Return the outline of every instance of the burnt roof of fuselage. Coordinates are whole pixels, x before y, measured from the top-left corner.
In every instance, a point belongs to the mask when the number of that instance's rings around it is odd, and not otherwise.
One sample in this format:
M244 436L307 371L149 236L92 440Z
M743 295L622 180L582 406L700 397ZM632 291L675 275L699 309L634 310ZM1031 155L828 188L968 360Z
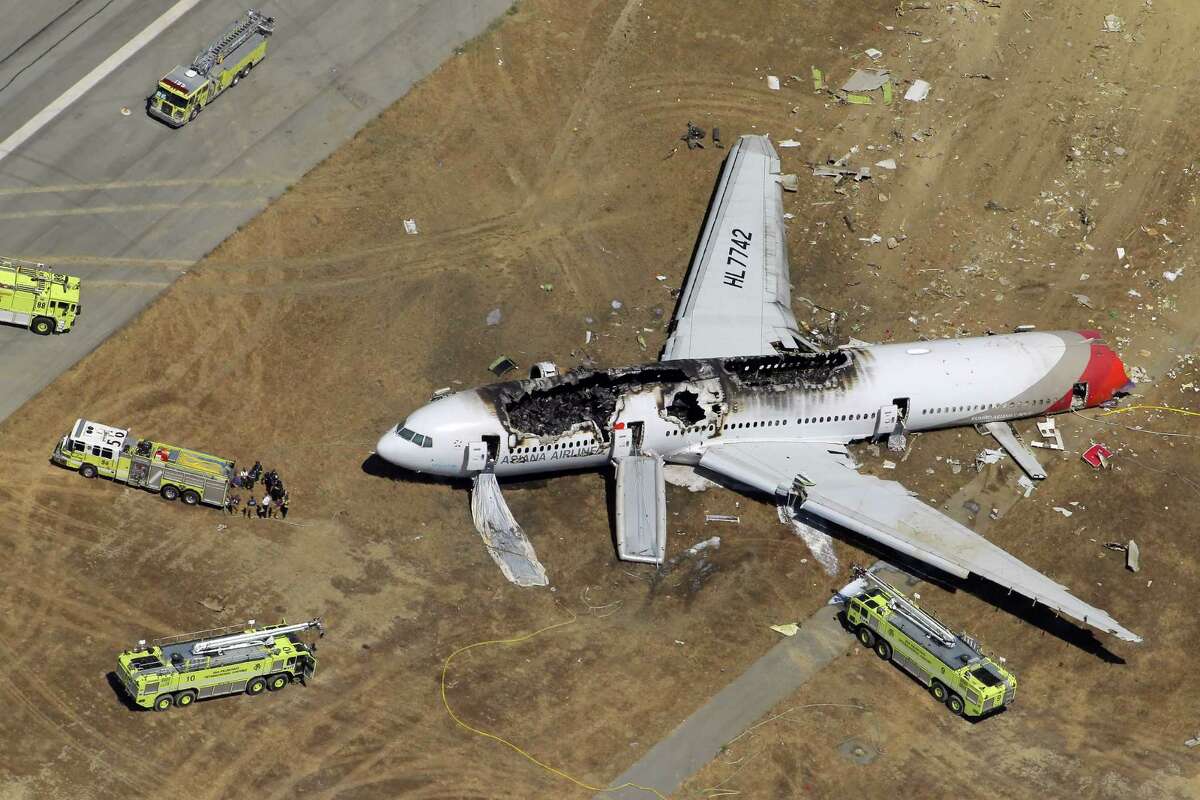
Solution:
M720 359L684 360L606 369L577 368L557 376L505 382L482 387L480 393L493 400L501 419L510 429L538 436L561 433L582 422L592 422L601 432L606 430L615 411L619 394L648 385L669 385L718 377L721 372L735 384L750 389L762 387L825 387L835 378L848 377L854 363L853 352L847 349L813 353L786 353L775 355L735 357Z
M721 363L725 371L741 385L749 387L768 385L777 386L800 386L809 387L827 384L835 375L853 365L853 355L851 350L841 349L811 353L792 352L772 355L723 358Z
M598 370L581 368L553 377L508 382L485 387L482 391L493 396L503 421L514 429L538 436L560 433L581 422L591 421L603 432L616 410L617 399L622 392L647 385L681 383L708 376L705 362L688 361Z

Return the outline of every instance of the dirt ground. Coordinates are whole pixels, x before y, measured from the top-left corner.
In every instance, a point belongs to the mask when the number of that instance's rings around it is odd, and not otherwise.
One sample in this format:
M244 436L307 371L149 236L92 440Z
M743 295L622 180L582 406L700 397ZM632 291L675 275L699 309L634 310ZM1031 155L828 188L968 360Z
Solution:
M148 311L0 426L0 547L0 797L82 799L181 793L196 798L588 797L590 793L452 722L438 694L443 661L459 647L575 620L522 643L478 648L455 659L446 693L458 716L593 786L611 780L777 640L767 625L806 618L866 555L839 541L840 576L827 577L767 504L723 492L670 491L671 551L720 534L711 575L684 567L663 577L614 559L602 474L512 485L506 494L553 580L549 591L506 584L473 531L464 487L395 477L367 460L377 437L441 386L485 383L493 357L615 364L651 359L659 349L723 153L678 142L686 122L801 142L779 152L801 189L785 197L797 317L823 332L839 311L832 339L901 340L1037 327L1104 330L1128 362L1149 376L1131 403L1197 408L1198 286L1193 115L1200 6L1167 0L947 2L717 2L524 0L489 33L466 48L183 278ZM682 788L678 797L1200 797L1200 752L1182 744L1200 729L1189 664L1199 641L1191 607L1200 582L1192 525L1200 511L1192 416L1138 410L1062 419L1070 453L1049 462L1050 479L987 527L987 535L1145 636L1144 645L1080 646L963 592L925 591L926 602L1008 659L1021 684L1014 709L976 725L953 718L901 672L859 652L838 661ZM322 614L328 625L316 681L275 695L217 700L164 714L131 712L107 681L119 651L140 639L237 621ZM51 467L47 453L79 415L281 471L294 499L287 523L231 519ZM986 441L970 431L922 435L892 476L940 504L975 476L969 465ZM934 86L926 102L847 106L812 88L811 65L840 85L871 46L901 85L922 77ZM894 157L899 168L837 189L806 166L848 153L856 166ZM1092 472L1076 455L1095 438L1118 451L1112 472ZM1142 571L1133 575L1103 542L1135 538L1142 548ZM740 514L740 526L705 526L704 513ZM1107 12L1123 16L1123 32L1100 30Z

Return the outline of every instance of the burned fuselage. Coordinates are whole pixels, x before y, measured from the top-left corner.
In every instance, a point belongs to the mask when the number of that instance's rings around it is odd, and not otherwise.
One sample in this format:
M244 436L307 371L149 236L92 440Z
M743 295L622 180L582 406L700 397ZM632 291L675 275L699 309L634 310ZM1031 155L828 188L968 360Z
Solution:
M577 369L560 375L491 385L478 390L486 405L492 406L509 439L496 454L498 465L615 455L622 443L614 440L614 432L632 429L631 448L666 454L701 440L715 438L739 425L739 412L799 404L798 395L837 393L853 383L856 369L852 350L823 353L680 361L601 370Z

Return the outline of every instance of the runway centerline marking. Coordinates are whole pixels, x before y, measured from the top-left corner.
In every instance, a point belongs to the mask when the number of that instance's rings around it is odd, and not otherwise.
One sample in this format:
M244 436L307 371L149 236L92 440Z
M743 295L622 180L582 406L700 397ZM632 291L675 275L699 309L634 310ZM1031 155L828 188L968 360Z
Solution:
M12 153L77 100L187 12L202 0L180 0L129 41L74 84L6 139L0 143L0 161Z

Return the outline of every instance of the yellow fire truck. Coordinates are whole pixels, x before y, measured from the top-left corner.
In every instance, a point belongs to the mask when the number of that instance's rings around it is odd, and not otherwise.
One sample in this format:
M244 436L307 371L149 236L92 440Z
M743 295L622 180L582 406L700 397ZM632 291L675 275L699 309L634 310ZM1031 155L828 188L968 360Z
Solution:
M200 52L188 67L178 66L160 80L156 92L147 99L147 113L176 129L194 119L205 106L231 86L235 85L244 77L266 56L268 38L274 33L275 19L250 9L223 32L221 36Z
M323 637L324 627L319 617L308 622L257 627L255 621L223 628L157 639L149 645L143 640L119 656L117 674L128 697L139 706L160 711L191 705L195 701L217 696L239 693L258 695L266 691L277 691L296 681L303 685L315 675L317 645L300 640L300 634L315 628Z
M162 498L169 501L179 499L191 507L203 503L223 508L234 473L234 462L193 450L149 440L130 437L128 430L79 419L70 433L62 438L51 455L52 463L76 470L85 478L107 477L121 483L159 493Z
M58 274L46 269L44 264L0 257L0 322L25 326L40 336L69 331L80 313L80 278Z

